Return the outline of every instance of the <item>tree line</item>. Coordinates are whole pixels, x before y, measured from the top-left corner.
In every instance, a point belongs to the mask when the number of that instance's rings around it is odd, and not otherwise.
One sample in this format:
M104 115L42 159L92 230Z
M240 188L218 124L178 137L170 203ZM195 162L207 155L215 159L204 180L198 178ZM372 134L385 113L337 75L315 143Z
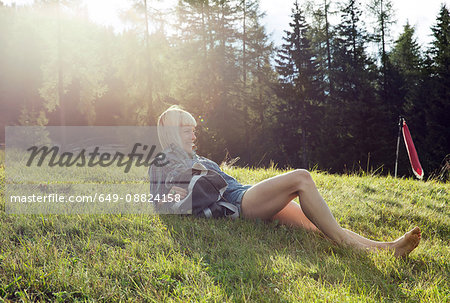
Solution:
M198 122L198 152L219 162L226 157L239 157L238 165L291 167L316 168L339 173L361 169L393 173L399 116L403 116L408 123L425 172L437 172L450 152L450 101L449 96L450 20L448 8L443 4L432 28L433 41L425 48L418 45L414 27L407 23L398 37L389 35L395 18L390 0L371 0L369 7L363 7L355 0L303 2L293 1L290 22L284 33L282 46L276 48L263 24L264 15L257 0L182 0L170 9L160 10L145 0L133 0L131 8L120 15L127 29L119 33L91 22L82 1L45 0L26 6L7 6L0 3L0 83L1 125L155 125L158 115L170 105L178 104L194 114ZM400 175L410 175L406 151L402 147L399 168ZM365 25L362 16L371 15L375 23Z

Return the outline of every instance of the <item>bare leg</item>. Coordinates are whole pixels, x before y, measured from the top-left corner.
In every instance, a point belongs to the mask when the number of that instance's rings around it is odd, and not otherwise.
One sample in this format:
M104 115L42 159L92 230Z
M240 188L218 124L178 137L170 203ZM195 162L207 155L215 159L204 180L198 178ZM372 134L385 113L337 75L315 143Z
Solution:
M406 234L402 237L392 242L380 242L371 240L363 237L354 232L347 229L343 229L347 234L355 240L360 242L372 250L381 249L387 249L394 250L395 255L402 255L408 253L404 250L408 250L408 242L414 241L418 242L421 236L419 230L414 229ZM305 216L299 204L291 200L285 207L272 218L272 220L277 220L281 223L290 226L299 227L316 232L321 233L319 229ZM404 238L410 238L405 242ZM415 247L413 243L410 249ZM418 233L417 237L413 236Z
M392 242L381 242L375 241L365 238L354 232L350 230L344 228L348 235L354 239L370 247L387 248L388 248L394 243Z
M271 220L278 220L282 224L295 227L299 227L316 232L321 233L319 229L308 219L301 208L299 204L294 201L290 201L284 208L271 218ZM384 247L389 245L384 242L378 242L367 239L361 236L356 233L344 228L344 231L348 233L348 235L354 239L367 245L378 243Z
M271 218L271 220L277 220L282 224L295 227L299 227L316 232L321 233L319 229L308 219L301 208L299 204L294 201L290 201L285 207ZM377 243L381 244L384 247L389 245L384 242L378 242L367 239L361 236L356 233L344 228L344 231L348 233L349 236L360 242L362 242L367 245L371 245Z
M320 231L306 216L303 212L299 204L294 201L290 201L280 212L273 216L271 220L278 220L280 223L291 226L304 228L305 229L320 233Z
M301 210L312 223L324 234L333 241L339 244L346 244L359 249L391 249L396 251L396 255L403 255L408 253L415 248L420 240L420 229L414 229L398 240L393 242L378 242L370 240L340 227L323 199L319 193L309 173L304 170L298 170L287 173L263 181L250 188L243 197L242 205L243 217L252 218L270 219L279 214L297 194L300 198ZM292 211L293 207L287 207Z
M364 249L367 246L355 240L351 237L339 226L324 200L320 195L309 173L304 170L297 170L262 181L249 189L243 197L242 206L243 216L251 218L257 218L268 219L272 217L287 205L294 195L300 195L300 200L301 208L308 219L323 233L333 241L339 244L345 244Z

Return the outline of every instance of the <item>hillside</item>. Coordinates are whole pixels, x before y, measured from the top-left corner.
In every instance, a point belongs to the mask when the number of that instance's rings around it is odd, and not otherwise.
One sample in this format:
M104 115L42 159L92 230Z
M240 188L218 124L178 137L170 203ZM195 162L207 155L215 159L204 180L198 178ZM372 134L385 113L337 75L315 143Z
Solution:
M310 301L351 302L407 301L416 302L444 302L449 299L450 247L449 211L450 189L449 184L371 176L339 176L316 172L312 173L318 187L340 224L365 236L379 240L393 240L417 224L422 230L422 243L407 259L396 259L388 253L374 254L338 247L318 236L301 230L270 223L247 221L210 220L187 217L164 215L151 217L146 215L9 215L4 212L4 169L1 167L0 258L0 297L5 300L44 301L110 301L249 302L292 302L300 300ZM281 172L275 169L259 170L236 168L225 170L244 183L252 184Z

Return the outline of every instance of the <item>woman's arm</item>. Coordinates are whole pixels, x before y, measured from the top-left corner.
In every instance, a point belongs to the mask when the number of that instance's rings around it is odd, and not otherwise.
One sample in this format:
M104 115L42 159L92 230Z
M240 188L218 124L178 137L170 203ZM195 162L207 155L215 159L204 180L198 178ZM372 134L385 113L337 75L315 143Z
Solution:
M176 195L180 195L180 198L183 199L187 196L187 190L177 186L171 184L178 173L178 171L182 171L182 165L173 163L172 165L168 165L160 167L153 165L151 165L148 171L150 183L150 193L155 196L159 194L160 196L170 194Z

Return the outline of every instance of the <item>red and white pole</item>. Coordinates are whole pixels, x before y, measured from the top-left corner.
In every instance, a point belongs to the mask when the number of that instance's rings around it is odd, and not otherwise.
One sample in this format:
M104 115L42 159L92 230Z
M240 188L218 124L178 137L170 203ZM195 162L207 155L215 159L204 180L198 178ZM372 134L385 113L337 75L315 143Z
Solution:
M413 172L418 179L423 179L424 173L419 160L418 155L413 142L410 132L405 120L403 119L402 127L402 131L404 140L407 150L409 158Z

